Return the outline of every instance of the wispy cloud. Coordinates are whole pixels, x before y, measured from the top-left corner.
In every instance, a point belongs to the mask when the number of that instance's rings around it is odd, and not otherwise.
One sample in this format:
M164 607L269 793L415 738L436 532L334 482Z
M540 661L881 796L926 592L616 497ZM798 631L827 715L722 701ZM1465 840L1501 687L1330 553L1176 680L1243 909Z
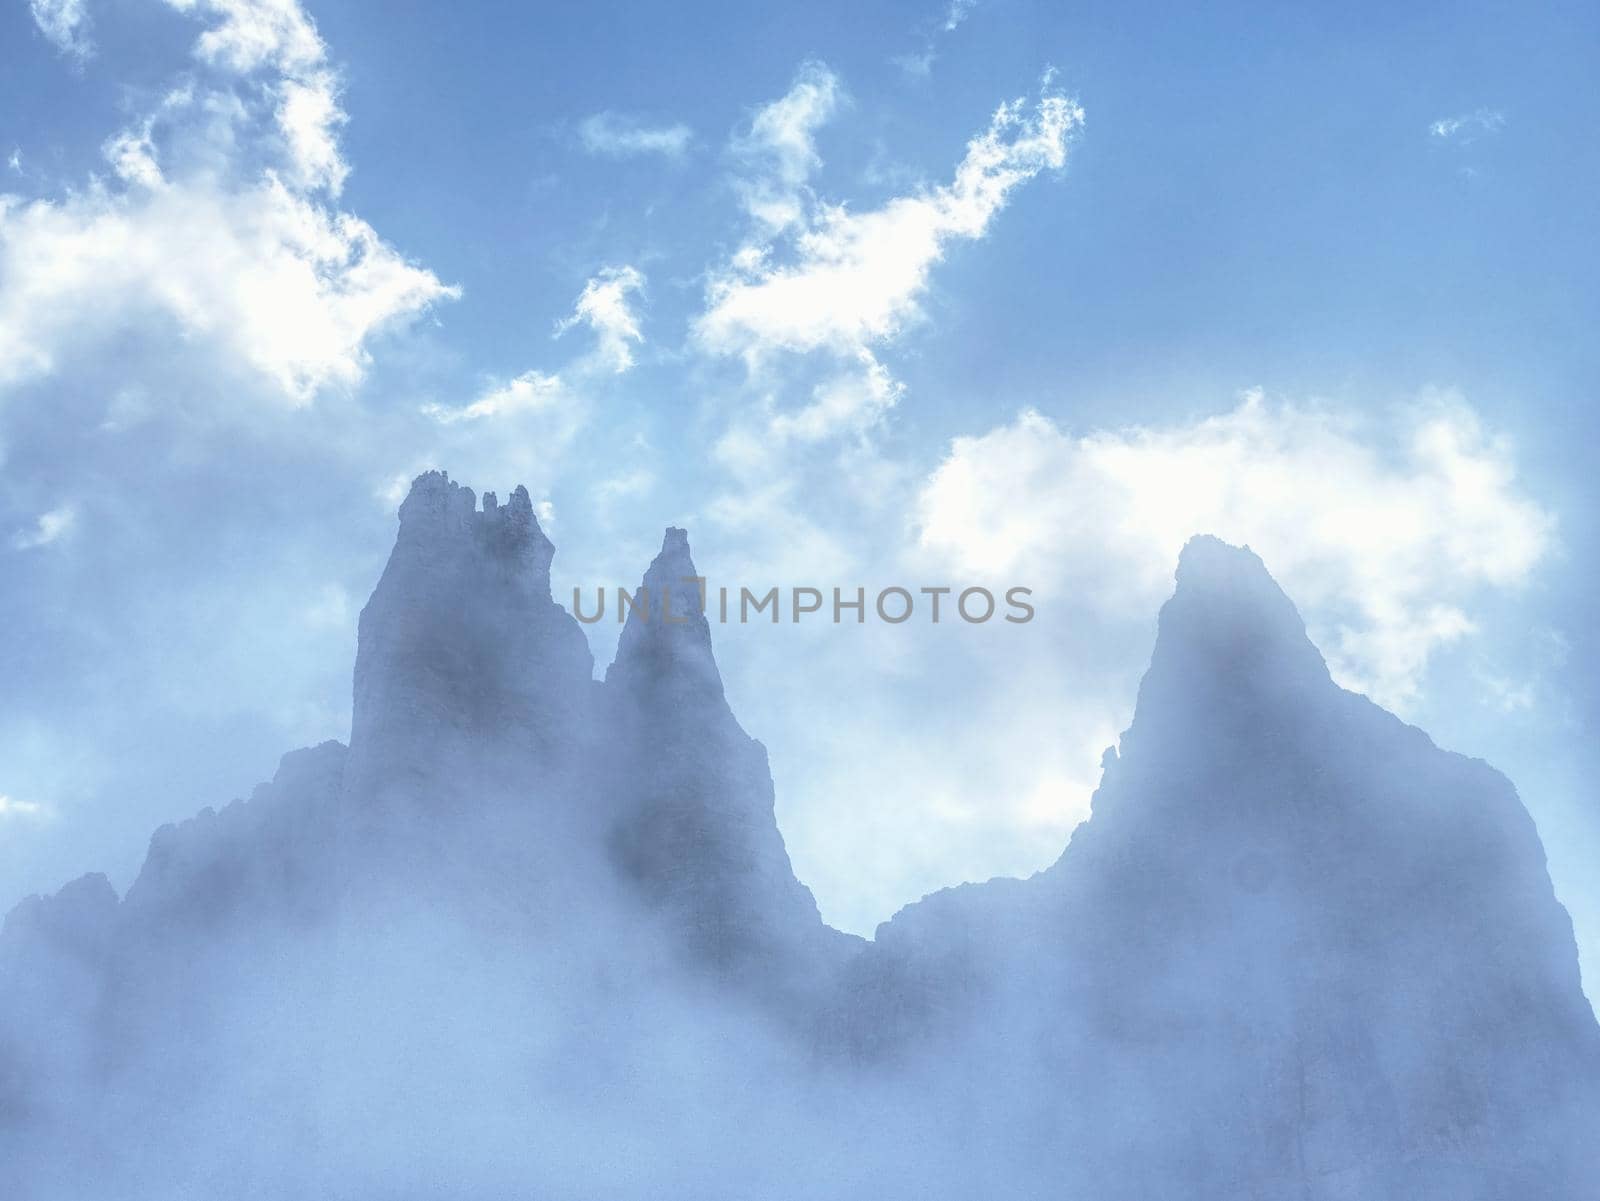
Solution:
M751 480L770 470L772 457L790 444L814 444L845 436L860 445L902 397L904 389L878 356L884 346L921 317L920 303L932 272L953 242L981 239L1016 188L1042 172L1064 166L1069 141L1084 119L1079 105L1049 90L1032 103L1019 99L999 105L985 130L970 141L949 182L893 197L876 208L858 209L818 197L810 179L822 163L815 135L843 104L843 86L825 64L805 63L787 94L756 111L748 131L732 143L743 172L737 182L751 225L747 238L708 278L705 307L692 324L692 344L705 354L741 359L755 384L782 358L831 364L807 385L809 399L797 408L779 406L774 397L782 391L765 382L760 405L741 415L716 444L718 462Z
M1082 109L1062 95L1045 95L1030 107L1020 99L1000 105L986 130L972 140L950 183L892 199L877 209L855 211L842 204L807 204L797 191L790 193L798 211L780 227L796 226L793 236L778 244L759 231L710 282L707 307L695 324L695 336L704 347L718 353L754 356L774 350L803 352L828 347L848 356L894 335L914 316L931 268L941 261L951 241L980 239L1016 188L1045 170L1064 165L1069 139L1083 121ZM776 180L787 188L813 154L807 121L794 120ZM753 215L770 228L765 209L757 205Z
M643 290L646 277L634 267L608 267L586 282L575 303L573 313L555 324L556 338L581 325L590 329L595 337L594 349L568 362L558 371L528 370L507 381L493 383L469 404L459 407L430 403L421 410L442 425L455 425L495 418L533 415L561 417L564 441L576 419L579 395L567 385L566 374L592 382L597 367L609 374L622 374L634 365L632 347L644 340L628 297Z
M1505 126L1506 118L1501 111L1489 108L1480 108L1469 113L1437 120L1429 125L1429 135L1435 139L1462 144L1470 143L1480 137L1496 133Z
M33 528L22 531L12 537L12 546L19 550L29 550L44 547L57 542L71 533L76 523L76 510L70 505L47 511L38 518Z
M89 34L90 20L83 0L30 0L30 11L35 23L46 38L63 54L81 62L93 54L93 44Z
M169 5L183 12L213 17L218 21L198 37L193 54L206 64L241 77L265 70L271 76L264 88L276 107L276 123L288 151L288 166L301 186L339 192L349 171L337 146L337 130L348 118L339 105L337 74L328 66L326 48L311 19L296 0L166 0Z
M289 74L317 67L325 58L325 47L312 21L297 0L165 0L174 10L216 18L216 23L199 37L194 50L197 58L242 74L268 66Z
M559 337L579 324L589 327L596 337L596 353L600 361L619 375L634 366L632 345L643 341L637 318L629 302L629 295L643 292L645 276L633 266L607 267L586 283L575 304L574 313L556 324L555 336Z
M931 74L933 65L938 56L938 42L959 28L978 5L978 0L949 0L939 20L923 26L922 44L919 50L894 57L891 61L910 76L925 78Z
M0 794L0 821L12 819L25 819L36 820L47 816L48 811L42 803L18 800L5 794Z
M680 123L657 126L647 125L633 117L606 111L588 116L579 124L579 135L585 149L591 154L613 158L624 158L655 155L671 159L683 159L694 140L689 126Z
M733 141L732 150L748 169L737 181L746 212L770 233L776 233L803 219L805 203L804 184L822 161L815 142L816 132L834 116L846 99L840 79L825 65L814 61L802 64L788 93L756 110L749 131Z
M423 411L444 425L522 413L548 412L558 405L565 392L561 377L531 369L506 382L491 386L473 402L461 408L452 408L435 404L426 405Z

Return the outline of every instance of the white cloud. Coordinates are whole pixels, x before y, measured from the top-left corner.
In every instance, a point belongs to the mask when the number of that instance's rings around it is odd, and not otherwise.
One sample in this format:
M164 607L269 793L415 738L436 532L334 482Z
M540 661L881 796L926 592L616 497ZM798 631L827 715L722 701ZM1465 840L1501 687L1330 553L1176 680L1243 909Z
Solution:
M304 403L326 384L358 382L369 358L364 343L376 332L456 293L427 271L406 261L365 222L350 213L328 211L271 177L235 191L208 180L144 184L119 193L98 186L60 202L0 200L0 384L51 372L63 346L125 327L155 312L173 320L186 337L208 338L272 382L292 401Z
M89 36L90 23L84 0L30 0L30 11L34 21L46 38L64 54L81 61L92 53L93 46Z
M579 134L583 145L589 153L605 157L618 158L657 155L671 159L681 159L687 152L693 140L692 130L682 123L663 126L648 126L631 117L606 111L589 116L580 123Z
M268 67L290 74L315 67L325 59L325 47L311 20L296 0L165 0L173 8L186 14L215 17L219 21L199 37L194 52L200 60L242 74Z
M1484 135L1497 132L1505 125L1505 115L1496 109L1480 108L1470 113L1436 120L1429 125L1429 132L1432 137L1445 141L1466 144Z
M646 281L643 274L630 265L617 268L606 267L595 277L587 281L576 302L573 314L556 324L556 337L579 324L588 326L596 336L598 360L616 373L623 373L634 365L631 344L643 341L637 318L629 303L629 295L642 292Z
M18 550L28 550L51 545L71 533L76 523L76 510L69 504L46 512L38 518L34 528L20 532L13 536L12 545Z
M815 131L833 117L843 100L843 89L836 75L820 62L804 63L788 93L756 111L749 133L734 142L734 152L756 170L755 175L741 181L740 188L746 209L768 232L776 233L801 220L804 214L803 185L821 160L815 144Z
M960 439L923 489L918 505L921 550L932 559L973 573L1068 586L1082 600L1124 613L1145 611L1165 596L1178 549L1194 533L1208 533L1255 548L1305 613L1337 676L1391 707L1403 708L1415 698L1431 653L1476 629L1468 609L1480 589L1522 584L1553 545L1553 519L1517 487L1509 446L1486 431L1460 398L1435 395L1396 428L1370 429L1317 408L1270 404L1255 393L1230 413L1182 426L1132 428L1073 437L1034 411L982 436Z
M47 811L41 803L19 800L0 793L0 821L14 818L21 819L37 819L46 816Z
M986 131L972 140L950 183L913 195L894 198L879 208L858 213L841 204L820 204L803 216L785 257L772 244L750 243L710 283L707 308L694 327L699 343L713 352L755 358L774 350L804 352L824 348L849 356L897 334L917 313L917 299L926 288L930 269L942 259L950 241L981 238L1014 189L1046 169L1064 165L1069 137L1083 120L1082 109L1065 97L1051 94L1027 111L1020 100L1000 105ZM796 135L784 143L789 165L803 163L811 152L809 138ZM804 122L790 115L789 126L805 129Z
M102 149L102 154L117 177L127 183L150 189L159 188L164 183L154 141L154 118L148 118L137 125L120 131L107 140Z
M449 408L435 404L424 406L424 412L445 425L517 414L550 412L560 404L566 392L559 376L530 370L505 383L492 385L477 399L463 408Z
M331 71L318 70L301 79L288 79L281 85L277 121L286 145L289 160L296 182L306 188L326 187L334 196L339 194L350 171L338 147L337 130L348 119L337 100L338 82Z
M836 109L842 89L822 64L810 63L784 97L758 111L749 134L735 142L738 153L758 174L744 183L744 198L754 226L751 237L709 279L705 309L692 326L696 346L716 356L740 356L754 377L777 355L823 354L833 360L834 369L811 389L811 401L797 412L768 411L764 430L742 423L730 430L717 447L725 464L764 461L789 442L818 442L840 434L863 435L900 399L901 389L876 352L920 316L919 301L951 241L980 239L1015 188L1045 170L1064 166L1069 139L1084 119L1081 108L1062 95L1045 94L1030 108L1020 99L1000 105L985 131L971 140L949 183L891 199L878 208L860 211L814 198L805 182L820 163L814 132Z
M170 6L188 14L212 17L218 21L198 38L193 52L200 61L233 75L248 76L264 70L268 75L260 90L275 111L274 117L285 152L285 169L298 187L325 188L337 196L349 172L337 145L337 130L348 118L338 103L338 78L328 66L326 48L312 22L296 0L166 0Z
M51 373L65 352L155 320L190 341L203 341L267 380L294 403L308 402L323 386L355 384L365 372L368 339L458 292L396 252L359 216L332 207L320 193L336 194L347 172L333 135L344 116L335 103L335 80L313 26L295 3L225 0L168 0L176 8L221 18L197 40L196 56L229 72L267 71L265 82L210 87L193 82L170 92L152 113L109 139L104 151L115 175L54 200L0 195L0 385Z

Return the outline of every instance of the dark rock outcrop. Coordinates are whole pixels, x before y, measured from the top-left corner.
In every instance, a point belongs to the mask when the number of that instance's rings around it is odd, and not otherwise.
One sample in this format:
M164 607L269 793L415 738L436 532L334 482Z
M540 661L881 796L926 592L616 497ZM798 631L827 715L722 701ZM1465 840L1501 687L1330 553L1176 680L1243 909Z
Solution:
M727 702L713 653L702 588L684 530L671 528L642 582L605 679L601 711L600 777L606 811L614 816L609 840L616 864L651 906L667 914L695 957L761 988L785 993L821 991L831 970L860 943L823 925L811 892L795 876L775 818L773 785L764 748L742 730Z

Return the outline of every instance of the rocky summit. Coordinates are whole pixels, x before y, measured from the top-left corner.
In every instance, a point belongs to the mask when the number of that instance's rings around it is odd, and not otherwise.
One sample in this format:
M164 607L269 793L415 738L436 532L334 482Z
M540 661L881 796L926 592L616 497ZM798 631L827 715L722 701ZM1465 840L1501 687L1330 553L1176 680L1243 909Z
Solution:
M743 730L725 698L685 531L669 529L640 586L683 620L630 618L601 681L579 624L550 597L551 547L522 488L501 503L429 472L401 505L397 544L359 624L351 740L293 752L251 797L156 832L140 876L121 899L100 875L17 905L0 933L0 1197L17 1201L114 1198L1059 1198L1344 1201L1591 1201L1600 1194L1600 1029L1580 985L1573 930L1552 889L1537 831L1509 782L1334 683L1291 603L1252 552L1199 536L1184 549L1132 724L1106 762L1091 814L1053 866L1031 878L964 885L923 898L863 940L827 928L784 850L764 748Z

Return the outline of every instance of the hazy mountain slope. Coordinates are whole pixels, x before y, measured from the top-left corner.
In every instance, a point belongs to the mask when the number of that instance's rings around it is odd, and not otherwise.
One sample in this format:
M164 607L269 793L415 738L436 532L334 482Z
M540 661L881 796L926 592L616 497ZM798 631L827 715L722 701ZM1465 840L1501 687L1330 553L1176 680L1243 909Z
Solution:
M604 682L596 681L580 627L549 595L550 547L521 488L502 506L429 472L402 505L396 548L361 619L351 741L293 753L251 799L162 830L124 900L97 876L14 909L0 935L0 1195L6 1198L579 1195L644 1197L1029 1196L1589 1201L1600 1173L1588 1137L1600 1115L1600 1030L1580 989L1571 925L1553 894L1536 830L1508 782L1334 684L1292 606L1254 555L1202 537L1185 548L1132 725L1107 763L1091 816L1047 872L947 890L906 908L866 943L826 928L783 848L764 749L740 728L725 699L685 533L671 529L641 584L652 610L630 618Z
M934 1032L980 1062L1018 1062L1021 1092L1071 1130L1102 1196L1155 1196L1178 1180L1195 1196L1415 1197L1587 1197L1600 1167L1589 1146L1600 1078L1600 1032L1580 987L1571 923L1554 896L1535 828L1507 780L1483 764L1438 749L1420 732L1333 683L1291 605L1250 552L1198 538L1185 549L1132 725L1108 763L1092 812L1056 865L1024 884L1006 881L948 891L909 908L879 931L866 987L884 1015L866 1022L879 1040L909 1014L912 1041ZM996 1111L1024 1126L1004 1097Z
M700 584L684 530L670 528L637 593L648 607L631 611L603 689L599 762L605 808L614 815L610 841L616 864L650 904L673 914L694 954L760 989L812 991L860 942L823 926L811 892L796 879L775 819L773 786L764 748L742 730L727 703L712 650L709 622L701 610Z

